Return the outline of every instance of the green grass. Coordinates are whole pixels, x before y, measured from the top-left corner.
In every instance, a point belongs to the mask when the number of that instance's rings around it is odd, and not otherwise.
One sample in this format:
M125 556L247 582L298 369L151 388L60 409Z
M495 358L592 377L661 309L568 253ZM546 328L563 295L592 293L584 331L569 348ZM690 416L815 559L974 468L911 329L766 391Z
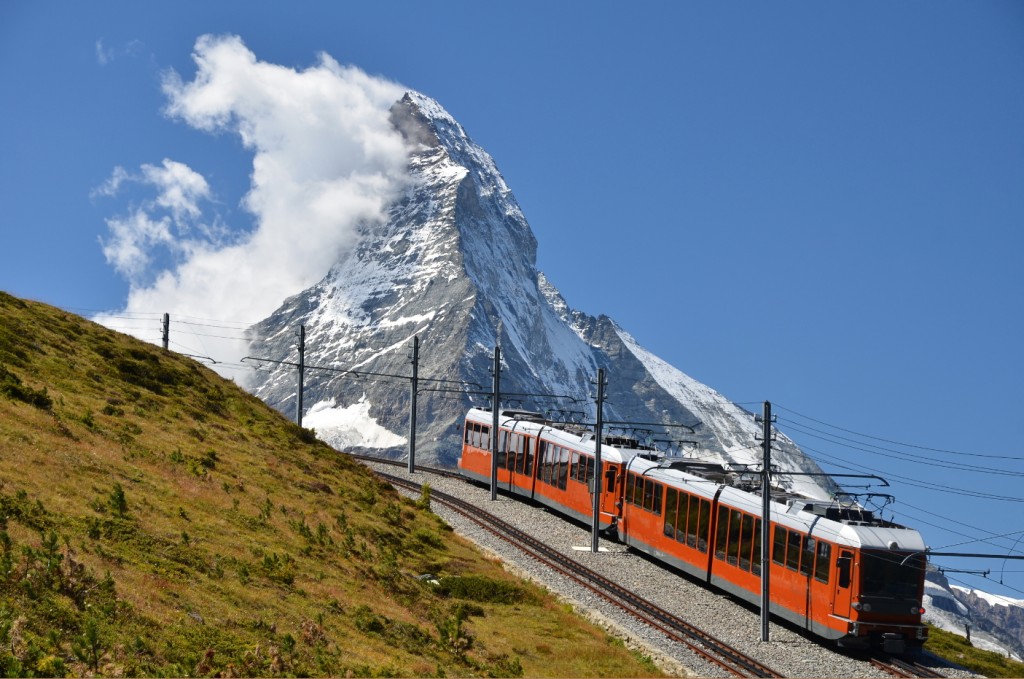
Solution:
M520 581L459 537L429 510L429 491L418 501L400 498L391 487L237 387L194 361L108 330L60 310L0 293L0 652L0 676L649 676L657 670L531 583ZM442 588L418 580L424 572L440 577Z
M929 639L924 646L925 650L986 677L1024 677L1024 663L1012 661L1001 654L976 648L969 643L966 638L929 625Z

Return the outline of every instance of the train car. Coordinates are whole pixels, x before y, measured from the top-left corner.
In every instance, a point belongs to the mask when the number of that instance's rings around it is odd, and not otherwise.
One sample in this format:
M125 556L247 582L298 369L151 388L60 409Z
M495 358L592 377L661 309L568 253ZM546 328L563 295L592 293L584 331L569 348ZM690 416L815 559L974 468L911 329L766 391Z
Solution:
M771 612L821 637L850 648L879 648L892 653L912 652L924 643L928 629L921 623L926 548L918 531L882 520L863 508L773 491L771 506ZM745 483L743 475L714 464L667 459L629 439L607 437L602 449L601 525L624 543L751 603L760 604L762 500L759 489ZM503 490L538 501L586 524L592 521L593 433L545 422L538 414L502 410L499 419L498 483ZM472 408L467 415L463 451L459 464L465 476L489 483L491 412Z
M593 490L596 467L596 444L592 433L582 428L575 429L563 424L556 427L546 422L539 414L522 411L507 410L499 412L497 483L503 491L537 501L573 518L590 523L593 515ZM465 422L463 449L458 465L464 476L485 483L491 483L491 431L493 427L492 411L473 408L468 412ZM602 492L600 522L603 530L614 530L620 514L620 469L637 451L623 451L613 446L602 445Z

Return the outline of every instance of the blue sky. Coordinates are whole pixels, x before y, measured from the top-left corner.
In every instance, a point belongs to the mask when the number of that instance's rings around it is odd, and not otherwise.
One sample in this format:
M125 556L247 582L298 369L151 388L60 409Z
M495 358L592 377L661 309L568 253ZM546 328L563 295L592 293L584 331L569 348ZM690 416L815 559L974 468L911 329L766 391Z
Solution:
M920 527L931 546L959 551L1006 551L1024 531L1024 357L1024 235L1024 6L1017 2L562 3L140 2L61 3L12 1L0 3L0 188L4 261L0 289L83 313L125 309L130 280L105 257L111 226L156 199L153 178L186 166L207 184L199 193L206 218L223 237L253 229L253 215L241 202L250 188L253 154L231 131L209 132L168 111L167 73L187 83L197 74L192 54L201 35L237 36L259 61L303 72L321 62L319 55L437 99L496 160L539 240L538 264L575 309L612 316L648 349L752 410L767 398L776 404L780 427L822 462L890 476L897 520ZM1011 588L964 574L954 579L1024 600L1024 563L941 561L950 568L989 568ZM1017 533L990 546L974 541L985 533ZM173 255L164 253L139 274L143 280ZM233 312L216 320L255 321ZM117 167L127 179L112 190Z

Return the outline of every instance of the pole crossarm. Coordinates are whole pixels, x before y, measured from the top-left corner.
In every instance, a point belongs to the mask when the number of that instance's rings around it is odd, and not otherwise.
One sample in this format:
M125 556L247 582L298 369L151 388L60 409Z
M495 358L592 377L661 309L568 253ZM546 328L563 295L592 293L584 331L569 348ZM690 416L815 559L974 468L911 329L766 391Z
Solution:
M645 426L667 428L684 428L695 434L696 427L702 426L703 422L698 422L693 425L677 424L672 424L649 422L617 421L605 421L604 424L613 426L641 427Z
M774 473L786 476L813 476L835 478L868 478L875 479L881 482L883 486L888 487L890 484L882 477L876 475L864 474L839 474L800 472L792 472L775 469Z
M1020 554L1001 554L979 553L943 552L937 552L927 549L923 551L913 552L909 554L900 562L900 566L905 565L907 561L917 556L924 555L927 557L937 556L938 557L961 558L996 559L1005 560L1024 560L1024 555Z

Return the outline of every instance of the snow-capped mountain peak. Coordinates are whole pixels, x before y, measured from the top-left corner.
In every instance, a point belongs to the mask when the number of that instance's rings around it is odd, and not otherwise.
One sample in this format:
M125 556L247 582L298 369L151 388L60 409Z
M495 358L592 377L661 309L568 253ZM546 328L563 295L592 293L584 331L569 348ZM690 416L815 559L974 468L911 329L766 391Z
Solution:
M503 404L543 411L577 412L576 417L592 421L595 411L591 384L599 367L605 367L608 381L607 420L690 425L699 448L682 451L708 460L745 465L760 463L753 415L644 349L635 338L606 316L592 316L573 309L536 265L537 242L519 206L492 158L439 103L421 94L408 91L391 109L391 121L408 142L410 187L388 207L386 223L364 225L357 245L342 255L320 283L290 299L254 329L260 355L295 356L293 333L299 324L306 326L306 364L389 375L410 375L408 348L413 335L420 337L420 376L438 381L420 396L418 450L424 459L452 464L460 453L460 423L469 405L486 405L494 345L501 345L503 357L502 392L511 395ZM381 378L372 383L349 373L309 370L303 400L322 424L331 410L363 404L358 411L371 432L379 425L398 435L407 434L409 387L398 378ZM267 373L254 389L259 396L288 413L295 408L295 374L290 370ZM780 436L773 463L791 471L819 471L794 444ZM380 444L379 434L353 446L350 427L332 439L331 427L324 423L316 429L323 438L349 447L379 447L399 456L405 447ZM828 484L812 477L779 476L788 489L827 499Z

